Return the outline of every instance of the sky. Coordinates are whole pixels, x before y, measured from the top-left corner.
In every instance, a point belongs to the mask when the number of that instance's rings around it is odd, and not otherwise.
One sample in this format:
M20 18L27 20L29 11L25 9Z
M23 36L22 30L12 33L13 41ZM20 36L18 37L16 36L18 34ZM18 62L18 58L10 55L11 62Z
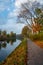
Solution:
M0 29L2 30L6 30L8 32L12 31L18 34L21 33L22 29L24 26L24 24L17 24L17 20L16 16L18 15L18 11L17 13L19 7L21 6L21 3L24 3L28 1L28 0L0 0ZM43 4L43 0L37 0L38 1ZM34 2L36 0L30 0L30 1Z

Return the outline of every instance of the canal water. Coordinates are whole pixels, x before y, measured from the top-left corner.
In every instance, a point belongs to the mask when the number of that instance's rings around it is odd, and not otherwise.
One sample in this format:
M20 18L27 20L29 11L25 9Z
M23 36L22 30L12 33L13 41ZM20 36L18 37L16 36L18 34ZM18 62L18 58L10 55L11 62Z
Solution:
M0 41L0 62L1 62L6 59L6 57L10 55L21 42L21 41L17 39L14 41L10 40L12 41Z

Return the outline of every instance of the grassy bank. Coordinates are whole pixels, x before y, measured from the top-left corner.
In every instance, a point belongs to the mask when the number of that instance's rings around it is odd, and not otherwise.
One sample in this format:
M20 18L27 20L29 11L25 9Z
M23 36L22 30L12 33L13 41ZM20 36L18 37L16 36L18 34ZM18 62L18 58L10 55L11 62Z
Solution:
M34 41L34 40L38 40L43 41L43 32L41 32L37 34L29 34L29 38Z
M41 32L37 34L30 34L29 37L34 43L35 41L35 44L41 48L43 48L43 32Z
M36 45L37 45L41 48L43 48L43 41L42 41L36 40L38 41L34 41Z
M0 63L0 65L26 65L26 58L27 46L26 44L27 42L25 38L18 47L9 55L3 63Z

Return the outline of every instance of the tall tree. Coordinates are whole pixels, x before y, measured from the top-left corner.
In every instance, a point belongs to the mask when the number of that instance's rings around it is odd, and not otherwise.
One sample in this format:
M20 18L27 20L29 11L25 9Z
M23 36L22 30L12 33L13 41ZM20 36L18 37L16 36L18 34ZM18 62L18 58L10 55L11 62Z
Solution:
M34 28L34 30L36 30L35 32L40 30L39 20L41 20L42 21L43 20L43 17L42 18L40 16L42 12L42 10L40 8L32 6L34 4L29 1L27 3L21 4L21 9L19 13L18 18L20 23L26 23L28 27L30 28L30 30L32 30L33 31L33 28ZM37 29L37 25L39 27L39 29ZM37 5L36 5L37 6ZM41 6L40 6L41 7ZM33 7L34 7L34 8ZM37 19L37 20L36 20ZM42 19L42 20L41 19ZM37 21L37 22L36 21ZM40 22L41 23L41 22Z

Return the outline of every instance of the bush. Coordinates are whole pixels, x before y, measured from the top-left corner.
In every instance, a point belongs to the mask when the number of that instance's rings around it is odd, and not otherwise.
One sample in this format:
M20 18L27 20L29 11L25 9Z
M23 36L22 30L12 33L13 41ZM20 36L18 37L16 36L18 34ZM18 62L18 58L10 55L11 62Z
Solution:
M29 37L31 40L43 40L43 33L40 33L36 34L30 34Z

